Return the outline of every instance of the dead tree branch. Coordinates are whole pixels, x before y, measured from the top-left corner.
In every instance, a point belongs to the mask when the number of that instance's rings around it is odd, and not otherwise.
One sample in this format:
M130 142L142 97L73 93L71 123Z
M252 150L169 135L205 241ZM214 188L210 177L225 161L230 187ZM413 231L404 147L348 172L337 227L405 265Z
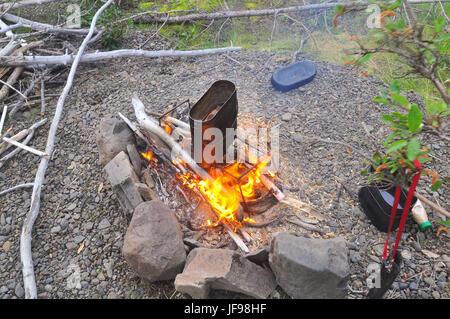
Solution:
M34 223L38 215L40 206L40 197L46 170L48 166L49 158L43 157L40 162L35 178L31 200L30 209L25 218L23 225L20 243L20 253L22 265L25 294L25 298L30 299L37 299L37 293L31 247L31 235ZM100 15L114 0L108 0L96 13L92 20L89 32L83 41L74 60L68 76L67 82L57 103L54 118L51 125L45 151L48 155L53 153L56 133L63 109L65 100L72 86L73 80L82 55L89 41L93 37L95 26Z
M198 50L179 51L175 50L165 50L151 51L145 50L125 49L103 52L89 53L82 56L80 60L81 63L88 63L124 57L131 57L140 56L149 58L164 57L180 57L203 56L241 50L241 47L224 47L226 48L221 48ZM0 57L0 66L31 66L54 65L67 65L72 63L75 57L72 55L65 55L61 56L24 56L23 58L13 57Z
M361 9L366 7L370 4L366 2L354 3L350 5L345 2L334 2L332 3L325 3L296 6L282 8L254 10L229 11L225 11L210 13L199 13L176 16L172 16L167 19L166 17L162 17L161 14L168 14L165 12L147 12L142 13L138 16L132 17L133 22L146 23L152 23L156 22L163 23L179 23L202 20L217 20L231 18L236 18L256 16L268 16L277 15L283 13L288 13L299 12L309 10L317 10L333 8L338 5L347 5L347 8L359 8ZM438 2L437 0L410 0L410 4L418 4ZM449 0L441 0L441 2L448 2Z

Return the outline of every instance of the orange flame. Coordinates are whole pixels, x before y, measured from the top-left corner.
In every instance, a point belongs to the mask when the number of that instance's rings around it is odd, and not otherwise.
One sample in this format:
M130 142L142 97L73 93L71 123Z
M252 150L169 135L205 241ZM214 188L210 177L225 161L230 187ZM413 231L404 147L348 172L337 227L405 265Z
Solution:
M151 160L152 162L153 157L153 153L150 149L147 153L142 153L140 154L150 162Z

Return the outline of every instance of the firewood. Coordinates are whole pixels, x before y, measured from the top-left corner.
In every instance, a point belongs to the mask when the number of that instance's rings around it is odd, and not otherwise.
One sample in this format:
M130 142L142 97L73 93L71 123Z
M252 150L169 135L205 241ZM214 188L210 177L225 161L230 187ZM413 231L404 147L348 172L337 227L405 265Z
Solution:
M141 56L146 58L167 57L183 57L202 56L242 50L240 47L225 47L223 48L179 51L177 50L165 50L151 51L145 50L125 49L102 52L88 53L83 55L80 60L81 63L89 63L106 60L111 60L116 58ZM5 66L27 66L25 67L52 65L66 65L71 64L76 57L72 55L63 55L61 56L25 56L21 58L9 56L0 56L0 65Z
M49 158L42 157L36 173L30 207L29 211L24 219L20 242L20 252L22 267L25 294L25 298L37 299L37 293L31 247L31 236L34 223L38 215L40 206L40 200L42 185L45 177L45 173L48 166ZM92 20L88 34L83 41L73 62L68 77L67 82L57 103L54 118L50 127L45 152L52 155L54 148L55 138L62 112L65 100L72 86L73 80L82 55L90 39L92 38L96 24L100 14L114 1L108 0L96 13Z

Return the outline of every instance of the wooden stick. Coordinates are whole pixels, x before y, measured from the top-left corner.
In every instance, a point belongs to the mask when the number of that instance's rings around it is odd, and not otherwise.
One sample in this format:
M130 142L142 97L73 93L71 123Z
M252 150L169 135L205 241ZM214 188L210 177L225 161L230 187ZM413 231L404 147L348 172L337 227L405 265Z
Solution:
M85 63L90 63L105 60L110 60L123 57L133 57L138 56L150 58L163 57L182 57L203 56L241 50L241 47L226 47L220 48L198 50L189 50L185 51L171 50L165 50L151 51L145 50L125 49L102 52L91 53L85 54L81 57L80 62ZM31 66L54 65L66 65L71 64L74 60L74 55L64 55L62 56L25 56L21 58L4 56L0 57L0 65L5 66Z
M5 137L4 136L3 140L9 143L25 150L41 157L45 157L49 158L50 156L50 154L42 152L33 148L28 146L9 138Z
M34 223L39 213L41 190L49 160L47 157L42 157L36 174L32 193L30 209L25 218L22 229L20 245L20 253L21 259L25 294L25 298L30 299L37 299L37 293L31 247L31 236ZM96 13L92 20L88 34L83 41L74 60L68 76L67 82L57 103L54 117L50 128L45 151L48 154L52 154L54 149L55 138L62 112L65 100L72 86L73 80L82 55L89 41L92 37L94 32L95 26L100 15L114 0L108 0Z
M29 133L27 129L24 129L15 135L10 138L15 141L19 141L22 139ZM0 154L1 154L11 147L13 146L9 143L5 141L5 142L0 143Z
M0 4L0 11L9 10L9 9L22 7L28 5L39 5L43 3L58 1L59 0L24 0L19 2L12 1L14 2L4 3Z
M416 191L414 194L418 199L427 205L428 205L443 215L444 215L449 218L450 218L450 213L446 211L446 210L432 202Z
M148 117L145 111L145 106L137 97L133 97L132 102L135 112L136 117L140 125L146 130L160 138L170 149L174 159L181 159L199 176L203 179L208 179L213 182L213 178L202 168L195 162L189 154L185 152L182 148L165 130L160 127L156 121ZM221 223L227 231L230 236L244 252L249 252L248 248L225 220L221 220ZM199 191L194 188L202 198L206 201L203 195ZM217 213L213 208L213 212ZM221 191L225 192L227 191L223 190Z
M0 196L1 196L15 190L25 188L33 187L34 185L34 183L27 183L18 185L15 186L0 192Z
M41 126L47 122L47 121L46 117L38 122L32 125L27 131L28 131L28 135L24 141L21 143L25 145L30 141L34 134L37 128ZM5 162L13 157L22 150L21 148L17 148L11 152L0 159L0 169L4 164ZM6 145L10 146L11 144L6 143Z
M6 116L7 110L7 105L5 105L3 109L3 111L0 121L0 134L1 136L2 132Z
M13 23L21 23L25 26L30 28L34 30L52 33L58 33L78 35L86 35L89 31L89 29L62 28L58 26L37 22L22 18L9 13L7 13L2 17L6 20Z
M42 76L41 81L40 89L41 101L41 115L42 117L45 113L46 108L45 95L44 91L45 89L44 83L44 79Z
M347 7L364 9L370 4L367 2L354 3L342 2L335 2L331 3L323 3L289 7L272 9L251 10L231 11L226 11L210 13L202 13L173 16L168 18L160 15L168 13L162 12L148 12L145 17L143 13L139 16L133 18L133 22L146 23L152 23L156 22L161 23L179 23L202 20L218 20L222 19L246 17L257 16L262 16L277 15L281 13L286 13L299 12L307 10L318 10L336 7L338 5L347 5ZM437 0L409 0L409 4L418 4L438 2ZM150 15L150 14L159 14L156 16ZM445 0L441 2L448 2L449 0Z

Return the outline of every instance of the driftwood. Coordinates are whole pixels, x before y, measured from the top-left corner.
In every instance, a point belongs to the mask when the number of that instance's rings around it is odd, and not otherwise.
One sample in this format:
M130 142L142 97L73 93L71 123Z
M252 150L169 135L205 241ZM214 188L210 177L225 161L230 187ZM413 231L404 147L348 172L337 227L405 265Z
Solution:
M27 183L18 185L15 186L0 192L0 196L4 195L12 191L19 189L25 188L29 188L34 186L34 183Z
M47 122L47 121L46 117L38 122L32 125L29 129L25 130L24 130L28 135L22 143L23 145L27 145L27 144L32 138L37 128L43 125ZM17 148L11 152L0 159L0 169L4 164L5 162L13 157L17 154L22 150L21 148ZM8 147L12 144L7 144Z
M19 2L15 1L12 1L8 3L4 3L0 4L0 11L3 11L8 10L13 8L17 8L29 5L38 5L49 2L54 2L59 0L24 0Z
M246 17L276 15L284 13L292 13L310 10L317 10L333 8L339 5L347 5L348 8L363 9L367 7L370 4L366 2L355 3L343 2L335 2L331 3L323 3L289 7L272 9L250 10L232 11L228 11L209 13L199 13L175 16L171 16L169 17L167 12L157 12L153 11L149 12L145 15L141 14L132 18L133 22L146 23L151 23L155 22L162 23L182 23L190 21L207 20L215 20ZM412 4L435 3L439 0L409 0L408 2ZM440 2L448 2L449 0L443 0Z
M79 61L82 63L88 63L125 57L132 57L139 56L148 58L165 57L183 57L202 56L242 50L240 47L224 47L226 48L221 48L198 50L189 50L185 51L171 50L163 50L153 51L145 50L125 49L84 54ZM0 66L26 66L59 65L67 65L72 63L75 57L72 55L64 55L60 56L26 56L22 57L0 56Z
M37 293L31 247L31 235L34 223L38 215L40 206L40 200L42 185L45 177L45 173L48 166L49 158L42 157L35 178L31 200L30 209L25 218L22 230L20 244L20 253L23 273L23 277L25 294L25 298L30 299L30 298L37 299ZM91 24L88 34L83 41L74 60L68 76L67 82L57 103L55 113L49 132L45 152L52 155L54 148L55 138L62 112L65 100L72 86L73 80L82 55L89 41L93 37L95 26L100 15L114 0L108 0L96 13L93 18Z
M48 24L37 22L16 16L12 14L5 13L3 17L4 20L17 24L20 23L24 26L31 28L31 29L48 33L58 33L78 35L86 35L89 31L89 29L64 28Z

